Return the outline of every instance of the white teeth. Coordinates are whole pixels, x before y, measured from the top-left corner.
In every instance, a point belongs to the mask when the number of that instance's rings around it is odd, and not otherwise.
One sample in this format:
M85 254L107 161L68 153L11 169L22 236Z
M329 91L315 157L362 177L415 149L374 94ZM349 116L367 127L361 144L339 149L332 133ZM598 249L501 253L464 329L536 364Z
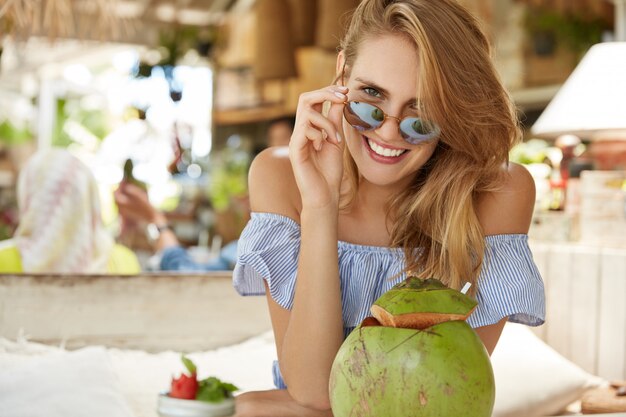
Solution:
M399 149L395 150L390 149L388 148L384 148L380 146L374 142L369 139L367 139L369 145L374 152L379 155L387 157L396 157L404 153L404 150Z

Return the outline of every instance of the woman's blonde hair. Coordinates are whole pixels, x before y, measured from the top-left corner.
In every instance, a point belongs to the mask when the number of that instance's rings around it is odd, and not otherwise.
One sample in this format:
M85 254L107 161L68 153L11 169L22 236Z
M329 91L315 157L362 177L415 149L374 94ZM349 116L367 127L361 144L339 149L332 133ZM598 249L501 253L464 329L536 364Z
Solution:
M416 97L423 117L439 125L441 132L438 145L430 160L418 171L409 187L389 202L392 246L404 248L407 272L424 278L435 277L454 288L459 288L467 281L476 283L485 250L484 235L476 213L477 196L481 193L496 190L501 182L504 164L508 163L508 152L521 136L514 105L502 84L492 62L490 45L478 22L468 11L453 0L363 0L355 11L341 46L345 59L345 69L348 76L362 43L368 39L388 34L403 36L415 45L419 63ZM350 186L342 208L350 207L358 190L359 174L355 163L346 150L346 173Z

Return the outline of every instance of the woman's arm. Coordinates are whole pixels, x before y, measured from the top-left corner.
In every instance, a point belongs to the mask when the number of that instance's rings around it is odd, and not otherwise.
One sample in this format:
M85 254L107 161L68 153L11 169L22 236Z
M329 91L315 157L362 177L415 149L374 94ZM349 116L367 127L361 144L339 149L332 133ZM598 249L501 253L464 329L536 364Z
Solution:
M492 354L494 349L498 342L505 324L508 318L505 318L497 323L491 325L479 327L475 329L476 332L482 341L490 356Z
M329 410L328 384L331 365L343 339L343 326L337 252L337 227L339 190L342 174L342 146L338 141L334 124L341 120L341 109L335 109L327 118L321 115L321 106L324 101L343 101L332 88L304 94L300 103L288 161L277 149L265 150L254 160L250 172L250 203L253 211L278 213L299 220L301 228L301 245L293 306L290 312L274 302L267 288L268 299L281 371L293 399L303 406L319 410ZM324 137L321 129L329 133Z
M302 242L298 270L298 279L295 292L294 303L282 346L281 367L285 380L294 399L304 405L317 409L330 409L328 386L332 362L343 340L343 326L338 264L337 239L337 213L330 210L303 210L301 218L302 232Z
M343 325L338 261L338 223L340 190L343 173L343 154L344 146L339 129L342 125L343 104L346 99L347 87L331 86L322 89L302 94L299 100L294 129L289 148L289 155L302 206L300 213L301 243L294 303L284 337L280 356L282 371L290 393L297 402L314 409L325 410L330 408L328 388L331 366L343 339ZM330 104L328 113L324 116L321 111L325 102Z
M523 166L509 163L504 183L500 190L483 195L479 198L477 206L477 214L485 235L512 234L527 234L530 226L535 200L535 188L533 179ZM500 322L490 325L476 328L476 332L483 342L490 355L493 351L498 341L507 318L503 318Z

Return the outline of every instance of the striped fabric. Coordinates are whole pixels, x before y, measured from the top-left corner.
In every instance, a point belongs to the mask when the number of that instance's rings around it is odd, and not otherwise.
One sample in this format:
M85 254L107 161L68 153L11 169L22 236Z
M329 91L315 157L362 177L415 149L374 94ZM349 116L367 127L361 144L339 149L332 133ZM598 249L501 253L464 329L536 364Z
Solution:
M526 234L507 234L486 237L486 252L476 294L479 305L467 321L474 328L493 324L508 316L509 321L534 326L543 324L545 316L545 299L543 282L532 257ZM242 295L261 295L265 293L263 279L267 282L271 296L278 304L287 309L292 309L300 244L300 226L291 218L271 213L252 213L251 219L241 235L238 246L238 257L233 276L234 287ZM353 244L340 241L338 245L340 278L345 336L369 314L370 307L378 297L406 277L402 274L404 256L401 249ZM274 369L275 382L278 388L285 387L276 363Z

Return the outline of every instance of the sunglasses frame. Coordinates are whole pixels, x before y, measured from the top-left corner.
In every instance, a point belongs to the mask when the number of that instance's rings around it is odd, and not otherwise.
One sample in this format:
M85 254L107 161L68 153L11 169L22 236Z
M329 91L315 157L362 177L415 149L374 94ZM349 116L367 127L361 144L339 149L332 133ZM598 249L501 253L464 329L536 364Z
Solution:
M421 121L421 118L414 116L406 116L401 118L387 114L383 109L371 103L365 101L347 100L342 103L344 104L343 115L351 126L356 129L364 132L376 130L382 126L388 118L395 119L398 123L398 130L403 139L410 145L416 145L433 139L439 136L440 130L438 126L434 123L434 130L431 134L423 135L425 138L413 138L405 133L400 127L402 122L403 121L408 118L414 118ZM346 116L346 112L348 111L360 120L364 120L362 118L350 110L348 110L350 103L363 103L373 107L381 111L383 115L383 119L378 126L375 126L370 129L363 129L362 127L358 127L351 123ZM344 78L345 72L345 61L344 63L341 75L341 85L345 86Z

